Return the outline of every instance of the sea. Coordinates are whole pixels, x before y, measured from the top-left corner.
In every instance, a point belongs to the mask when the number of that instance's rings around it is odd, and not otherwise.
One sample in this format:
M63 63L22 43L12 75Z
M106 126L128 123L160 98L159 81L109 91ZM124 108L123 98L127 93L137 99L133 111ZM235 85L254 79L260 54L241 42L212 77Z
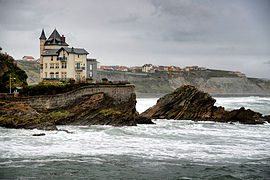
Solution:
M0 179L99 179L134 180L140 179L147 180L210 179L216 180L239 179L247 180L260 179L270 179L270 124L256 125L251 125L210 122L195 122L188 120L175 120L155 119L155 125L143 125L124 127L103 126L99 125L91 126L58 126L58 128L67 130L73 133L67 133L63 131L49 131L17 129L9 129L0 127ZM216 106L223 106L228 110L243 107L252 109L265 115L270 114L270 97L253 97L217 97ZM137 98L137 111L142 112L156 103L157 98ZM31 136L37 133L45 133L45 136Z

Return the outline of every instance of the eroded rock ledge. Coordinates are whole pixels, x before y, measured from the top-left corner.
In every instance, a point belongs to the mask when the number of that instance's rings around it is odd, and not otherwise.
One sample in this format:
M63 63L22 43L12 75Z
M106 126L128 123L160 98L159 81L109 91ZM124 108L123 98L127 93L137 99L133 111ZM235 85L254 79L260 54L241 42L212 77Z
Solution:
M35 128L45 130L57 130L56 125L102 125L125 126L133 126L140 123L153 123L150 119L140 117L136 110L136 95L133 85L113 86L105 85L107 86L91 86L78 89L74 91L63 94L24 98L4 99L0 99L0 126L11 128L20 128L33 129Z
M195 87L190 85L184 85L177 89L172 93L166 95L158 100L157 104L147 110L141 114L142 117L154 119L165 119L186 120L205 121L230 122L237 122L245 124L261 124L269 120L269 116L264 117L259 113L243 107L239 109L230 111L226 111L223 107L218 107L214 106L216 100L207 93L203 92L199 90Z

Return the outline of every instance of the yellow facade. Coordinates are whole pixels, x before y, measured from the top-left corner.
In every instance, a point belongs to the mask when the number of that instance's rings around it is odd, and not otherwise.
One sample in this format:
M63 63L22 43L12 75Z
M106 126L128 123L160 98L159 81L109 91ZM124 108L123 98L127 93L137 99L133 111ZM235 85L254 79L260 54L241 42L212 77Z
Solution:
M64 45L59 43L59 46L58 44L54 44L46 45L46 40L45 38L41 39L40 37L40 63L41 67L40 74L41 81L45 79L61 79L65 80L66 79L85 80L87 76L87 66L86 68L87 62L87 55L88 53L84 49L68 48L68 45L63 40ZM51 40L54 32L51 35L48 40Z

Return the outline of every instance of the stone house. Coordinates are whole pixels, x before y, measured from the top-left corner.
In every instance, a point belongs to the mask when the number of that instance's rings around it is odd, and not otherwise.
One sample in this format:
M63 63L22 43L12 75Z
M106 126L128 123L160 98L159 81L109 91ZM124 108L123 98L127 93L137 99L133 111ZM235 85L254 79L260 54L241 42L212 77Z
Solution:
M93 79L94 81L96 77L97 65L97 61L94 59L87 59L87 55L89 54L85 49L81 48L77 48L71 47L66 43L66 39L63 34L61 37L55 28L54 30L47 40L43 29L40 38L40 76L41 80L65 80L69 79L82 80Z

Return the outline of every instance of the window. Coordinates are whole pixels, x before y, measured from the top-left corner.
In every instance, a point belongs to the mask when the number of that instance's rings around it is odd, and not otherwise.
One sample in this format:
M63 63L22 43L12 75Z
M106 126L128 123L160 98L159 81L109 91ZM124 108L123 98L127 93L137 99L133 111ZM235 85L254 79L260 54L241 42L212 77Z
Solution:
M89 77L92 77L93 76L93 72L91 70L89 73Z
M94 69L93 68L93 64L90 64L89 69L90 70Z
M80 63L76 63L76 67L79 68L80 68Z
M50 63L50 69L54 69L54 63Z
M45 63L45 69L47 69L47 63Z
M50 78L53 79L54 77L54 73L52 71L50 74Z
M55 76L56 74L56 79L60 78L59 77L59 73L57 71L56 73Z
M67 77L67 73L65 72L61 72L61 77L62 79L66 79Z
M79 59L79 55L78 53L78 57Z
M56 63L55 66L56 69L59 69L59 63Z
M53 56L51 56L51 61L53 61Z
M62 62L62 69L68 68L67 67L67 63L66 62Z
M47 72L45 72L45 78L47 78Z

